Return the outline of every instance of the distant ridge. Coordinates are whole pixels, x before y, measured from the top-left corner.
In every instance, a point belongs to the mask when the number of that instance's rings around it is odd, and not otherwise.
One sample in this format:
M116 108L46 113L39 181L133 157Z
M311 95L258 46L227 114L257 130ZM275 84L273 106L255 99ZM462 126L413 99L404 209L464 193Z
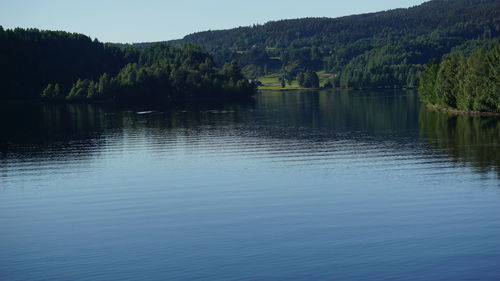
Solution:
M321 70L339 74L334 82L343 87L358 87L415 86L418 79L418 73L431 58L439 59L443 55L473 39L475 43L466 43L470 47L482 46L486 41L500 36L500 0L433 0L414 7L333 18L307 18L272 21L262 25L256 25L223 30L213 30L190 34L179 40L165 41L170 44L179 45L190 43L199 45L214 55L215 61L219 64L232 60L237 60L247 76L255 78L271 72L279 72L291 79L307 69ZM137 43L136 47L146 46L151 43Z
M306 18L271 21L265 24L222 30L207 31L190 34L181 39L166 41L173 44L190 43L213 47L217 43L219 48L246 49L256 45L264 45L268 47L286 47L292 44L296 47L309 46L308 39L313 39L316 44L333 44L335 39L341 39L341 41L353 41L372 36L390 29L403 31L407 30L415 35L430 32L438 28L447 28L461 24L472 23L488 25L492 30L497 32L494 36L498 36L498 28L500 23L500 0L434 0L409 8L402 8L379 12L354 15L335 18ZM294 36L297 32L300 36Z

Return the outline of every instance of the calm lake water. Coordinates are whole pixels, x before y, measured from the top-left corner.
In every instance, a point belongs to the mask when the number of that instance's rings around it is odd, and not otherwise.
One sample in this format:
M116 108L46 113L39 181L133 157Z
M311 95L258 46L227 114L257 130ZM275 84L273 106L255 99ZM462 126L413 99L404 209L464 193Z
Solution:
M167 109L142 107L136 108L84 105L40 105L4 104L0 108L0 280L389 280L500 280L500 121L492 118L455 117L427 110L420 106L415 92L381 91L260 93L252 104Z

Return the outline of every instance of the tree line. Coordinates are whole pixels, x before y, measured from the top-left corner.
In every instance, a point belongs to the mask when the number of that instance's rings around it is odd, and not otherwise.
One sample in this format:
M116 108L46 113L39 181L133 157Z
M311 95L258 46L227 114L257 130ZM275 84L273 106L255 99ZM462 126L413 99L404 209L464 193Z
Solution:
M194 45L186 45L181 48L177 48L166 44L156 44L143 49L140 54L137 62L127 64L114 76L104 73L97 80L85 79L78 79L67 93L58 90L58 84L49 84L42 93L43 98L53 100L84 101L152 102L170 102L185 101L195 99L211 99L215 98L232 99L248 98L255 93L255 86L243 76L236 62L227 63L220 69L216 67L211 56Z
M64 92L68 91L77 79L96 79L105 72L115 76L123 66L137 59L138 53L133 47L129 49L114 47L100 42L84 35L59 31L46 31L35 29L3 29L0 25L0 99L36 99L47 84L57 82L59 86L59 90Z
M315 82L300 83L307 73L314 79L311 73L322 70L333 78L327 86L354 88L418 87L421 72L429 60L435 59L439 62L444 54L458 50L463 53L488 44L491 40L500 36L500 2L496 0L433 0L414 7L338 18L311 18L275 21L265 24L220 31L210 31L191 34L182 39L165 43L115 44L105 44L84 35L59 31L43 31L35 29L3 29L0 25L0 99L36 99L43 90L46 98L66 96L71 100L138 99L133 92L149 92L158 99L158 91L169 92L162 99L179 99L181 90L186 92L185 97L201 96L202 88L224 95L230 91L253 92L243 78L252 79L272 73L281 73L285 84L296 79L302 87L316 87ZM182 50L185 44L195 44L202 47L195 52L205 55L195 63L184 63L181 58L194 56ZM231 68L238 68L239 75L227 77L229 66L223 66L234 61ZM212 71L202 70L208 56ZM169 45L177 46L178 51L162 46Z
M105 44L80 34L55 31L43 31L36 29L23 29L5 30L0 26L0 58L1 68L0 99L36 99L41 97L46 100L63 101L168 102L193 99L211 99L215 98L230 99L246 98L254 94L256 90L255 86L244 77L236 62L228 62L221 67L217 67L212 56L190 43L178 48L164 43L151 44L144 48L137 48L125 45Z
M465 111L496 112L500 112L500 42L498 41L490 48L481 48L467 56L457 53L453 53L446 55L440 63L430 62L426 69L421 74L419 93L422 100L428 103L445 108L450 108Z

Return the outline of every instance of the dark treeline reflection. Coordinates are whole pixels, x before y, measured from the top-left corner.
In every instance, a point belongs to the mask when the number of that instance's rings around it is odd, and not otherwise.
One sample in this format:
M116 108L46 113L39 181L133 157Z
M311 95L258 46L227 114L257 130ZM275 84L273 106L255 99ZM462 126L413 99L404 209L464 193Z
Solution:
M111 138L123 138L125 130L137 130L141 128L153 128L152 132L175 128L192 128L202 125L206 122L213 122L214 118L207 118L207 115L224 115L225 119L224 122L237 122L241 109L253 108L254 102L229 104L196 105L172 108L130 107L84 104L44 104L16 103L0 105L0 131L0 155L4 158L9 154L18 157L47 157L49 153L51 157L62 157L70 151L75 152L84 157L95 152ZM220 117L215 119L223 121Z
M474 117L461 115L457 116L430 110L423 106L420 110L419 117L420 134L430 142L433 147L445 151L445 153L451 156L459 163L472 165L481 172L488 172L493 170L500 174L500 119L492 117Z
M99 155L108 148L126 152L127 146L141 143L160 153L175 149L176 142L186 145L196 154L196 145L223 142L223 138L238 138L241 150L253 145L264 145L268 151L291 149L288 145L300 145L310 151L325 151L323 144L338 141L356 145L356 150L371 149L379 146L395 155L422 154L433 157L435 151L443 149L459 161L480 168L478 172L488 172L493 167L496 171L500 171L499 124L497 119L454 117L420 108L417 94L412 91L391 90L377 91L342 91L328 90L317 92L280 92L263 93L257 96L255 103L243 104L229 104L195 105L171 108L127 107L104 105L63 104L55 105L25 104L0 104L0 160L11 162L17 159L69 161L88 160L105 157ZM420 142L420 135L432 143ZM344 149L340 145L334 149Z
M269 122L279 122L280 126L291 127L299 127L318 129L326 129L341 132L361 131L376 134L385 134L416 129L418 124L417 115L419 102L414 92L410 91L405 92L400 90L366 91L345 91L328 90L317 92L264 93L258 100L259 110Z
M99 136L106 129L108 121L106 109L90 105L44 105L24 103L20 104L7 104L1 105L0 116L1 120L0 125L0 157L19 158L27 157L34 158L39 157L58 158L67 156L70 151L78 158L87 158L96 148L104 143Z
M1 104L0 119L2 153L10 145L27 145L34 144L42 146L52 144L71 145L71 142L90 140L89 146L99 145L95 141L104 133L112 133L117 136L126 129L135 129L146 127L160 130L177 128L190 129L207 126L222 126L257 127L258 131L251 127L252 132L258 135L271 133L271 137L293 137L297 129L325 129L337 132L365 131L372 133L389 133L416 129L417 124L418 100L415 94L404 94L398 91L374 91L370 92L360 91L336 91L273 93L264 93L259 96L256 103L232 104L194 105L173 108L155 107L123 107L106 105L76 104ZM287 130L285 136L283 130Z
M2 106L1 114L2 122L0 123L2 130L2 135L0 139L3 142L23 144L38 143L47 143L71 138L81 140L88 137L92 138L107 127L108 117L107 119L108 112L102 107L90 105L80 105L72 104L62 105L54 104L50 105L28 104L11 104Z

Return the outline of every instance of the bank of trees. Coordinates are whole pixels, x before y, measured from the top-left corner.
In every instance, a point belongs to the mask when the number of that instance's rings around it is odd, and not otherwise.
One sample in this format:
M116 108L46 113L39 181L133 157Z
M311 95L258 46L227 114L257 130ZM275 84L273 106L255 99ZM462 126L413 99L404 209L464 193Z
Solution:
M236 62L227 63L220 69L216 67L211 56L195 46L189 45L179 48L164 44L157 44L148 47L141 51L137 63L129 63L114 76L104 73L97 79L78 79L67 93L58 90L58 85L49 84L42 93L42 97L51 100L65 100L77 102L93 101L136 102L140 103L185 101L196 99L241 99L251 97L255 92L255 86L243 76Z
M182 47L176 47L166 44L155 44L140 48L127 45L105 44L80 34L55 31L43 31L36 29L25 29L17 28L12 30L0 28L0 99L37 99L41 97L46 100L65 101L119 101L150 102L183 100L199 98L216 98L233 99L251 96L256 88L245 79L236 63L230 61L221 67L216 66L212 56L195 46L187 44Z
M433 0L414 7L338 18L310 18L276 21L265 24L219 31L210 31L191 34L180 40L167 42L180 47L192 43L200 46L209 53L213 71L209 72L199 69L205 61L206 52L199 50L191 54L180 51L172 51L161 44L144 43L133 45L105 44L80 34L32 29L0 30L0 99L35 99L45 89L44 97L59 99L68 95L72 99L130 98L136 98L131 90L144 91L149 87L155 92L168 88L168 95L174 97L174 93L186 90L186 96L199 96L201 84L212 92L226 93L232 89L247 91L248 87L242 79L228 78L222 69L225 64L235 60L245 76L252 79L272 73L282 73L287 82L298 79L301 72L323 70L333 78L332 85L348 88L415 87L419 85L419 73L430 59L440 60L443 55L458 48L464 54L500 35L499 0ZM94 91L100 80L108 81L112 90ZM191 60L196 60L198 55L204 58L196 63L184 62L186 55ZM83 91L70 91L76 84L78 89L88 89ZM116 91L127 92L126 94L110 94Z
M115 76L123 66L137 59L138 53L135 49L119 48L105 44L81 34L58 31L46 31L35 29L3 29L0 25L0 99L37 99L41 91L50 83L55 87L55 83L58 83L61 92L67 92L78 78L87 79L98 79L101 74L106 73Z
M308 71L301 73L298 74L297 79L299 86L303 87L304 88L318 88L320 87L319 78L316 72L312 71L313 70L308 70Z
M481 48L468 56L461 55L460 53L453 53L446 56L440 63L430 62L426 69L421 74L419 93L422 100L428 103L442 107L456 109L464 111L500 112L500 44L497 42L492 48Z

